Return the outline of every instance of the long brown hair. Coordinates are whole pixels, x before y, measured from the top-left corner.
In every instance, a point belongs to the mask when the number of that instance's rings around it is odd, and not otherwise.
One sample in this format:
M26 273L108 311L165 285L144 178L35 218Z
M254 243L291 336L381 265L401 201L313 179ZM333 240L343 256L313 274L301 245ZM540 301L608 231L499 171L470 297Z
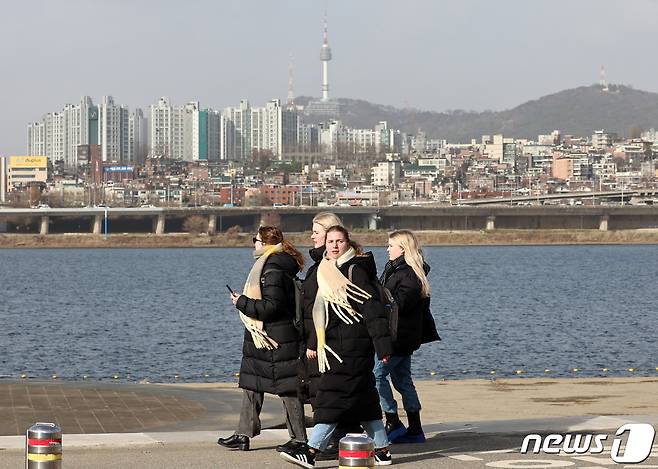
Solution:
M292 256L298 265L300 270L303 270L304 264L304 256L288 241L284 237L282 232L278 227L272 226L261 226L258 231L264 245L275 245L281 243L284 251L285 252Z
M350 239L349 232L344 226L340 225L335 225L328 228L326 234L327 236L331 232L339 232L343 234L346 241L351 247L355 249L357 255L363 255L363 250L360 244Z

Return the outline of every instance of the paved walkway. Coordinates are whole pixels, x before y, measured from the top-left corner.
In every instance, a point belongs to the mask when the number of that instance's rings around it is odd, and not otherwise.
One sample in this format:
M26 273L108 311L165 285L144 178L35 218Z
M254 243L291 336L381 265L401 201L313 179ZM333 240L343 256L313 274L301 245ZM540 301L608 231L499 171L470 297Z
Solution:
M237 423L237 415L242 395L235 385L221 384L206 388L195 385L178 386L74 382L47 382L12 381L0 383L0 435L20 435L36 421L57 422L66 434L130 433L160 431L165 432L199 430L216 430L233 428ZM262 416L265 428L277 425L279 409L276 400L268 399Z
M72 469L94 467L106 468L135 466L140 468L293 467L282 462L273 450L274 445L287 440L287 431L283 431L281 406L274 397L266 399L262 414L264 433L253 441L254 450L247 453L226 451L215 444L217 435L230 435L237 424L241 392L233 383L172 385L154 385L77 382L39 382L23 381L0 381L0 469L19 467L23 459L24 431L36 421L56 421L63 429L66 467ZM645 378L544 379L477 380L448 382L430 381L416 383L423 405L423 421L429 440L425 445L394 446L397 464L403 467L462 467L466 461L472 466L520 467L503 460L536 459L540 456L519 455L518 451L523 435L530 433L613 431L624 423L639 422L651 423L658 429L658 377ZM612 461L585 455L593 460L570 461L567 465L604 467ZM567 462L563 456L552 456L556 461L532 467L557 467L557 461ZM335 462L318 463L318 467L336 467ZM657 467L654 448L653 459L645 463Z

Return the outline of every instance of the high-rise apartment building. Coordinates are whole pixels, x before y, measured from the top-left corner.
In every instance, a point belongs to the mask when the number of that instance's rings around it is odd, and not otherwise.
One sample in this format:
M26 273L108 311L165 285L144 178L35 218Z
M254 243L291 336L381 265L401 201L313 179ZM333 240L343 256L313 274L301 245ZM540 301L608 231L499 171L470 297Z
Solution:
M207 161L209 152L208 146L209 139L208 110L201 110L198 102L190 102L183 107L182 111L183 133L183 161Z
M44 119L45 127L45 155L52 161L58 161L62 160L66 162L67 160L65 152L66 147L65 142L64 114L60 112L47 113Z
M303 154L315 153L319 152L320 145L319 140L319 128L317 125L300 123L299 125L298 140L297 144L299 149L299 152Z
M121 108L115 105L112 96L104 96L102 102L99 106L99 143L101 147L101 157L102 161L119 161L121 153Z
M251 108L247 100L241 100L239 107L231 107L225 108L222 114L221 131L221 160L247 161L252 157L251 130L251 125L252 121L251 112Z
M150 126L151 156L170 158L172 157L173 136L173 129L172 125L173 115L173 108L169 102L169 98L165 97L161 97L156 105L151 105L150 110Z
M221 114L211 109L201 109L198 101L190 102L181 107L173 106L166 97L161 97L157 105L151 105L151 155L186 161L199 161L218 160L220 156L220 144Z
M220 111L208 109L207 112L208 136L208 161L219 161L221 156L221 139L222 129L221 118L222 116Z
M47 113L40 122L30 122L27 127L27 154L32 155L45 155L52 161L62 161L66 167L72 168L78 166L77 149L80 145L97 144L101 145L103 157L103 161L131 161L134 157L132 147L137 144L130 141L130 115L127 107L116 105L111 96L103 97L101 105L95 106L89 96L83 96L78 104L66 104L62 111Z
M341 121L333 120L327 122L321 123L319 127L319 140L322 152L327 153L335 153L339 147L345 147L349 141L349 129L340 122Z
M274 99L266 103L266 107L258 108L253 108L251 114L251 142L252 150L259 151L267 151L271 152L274 158L280 160L284 159L287 154L297 149L299 138L299 118L296 108L283 107L279 99Z
M140 164L144 163L148 152L147 143L147 122L141 109L137 108L134 113L131 113L129 117L129 135L128 139L129 147L129 156L128 161Z
M381 121L374 127L375 135L375 148L378 153L386 152L399 153L401 152L401 148L402 136L400 130L389 128L387 121Z
M32 122L27 125L27 138L28 142L27 147L27 155L46 155L46 128L45 121L40 122Z

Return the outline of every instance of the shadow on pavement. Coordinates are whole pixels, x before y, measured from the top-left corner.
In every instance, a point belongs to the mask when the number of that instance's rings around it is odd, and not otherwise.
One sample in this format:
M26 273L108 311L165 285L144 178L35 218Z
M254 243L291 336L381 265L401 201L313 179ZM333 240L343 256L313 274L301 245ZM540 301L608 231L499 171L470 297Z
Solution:
M454 454L459 454L483 451L490 451L507 450L520 447L522 436L515 434L484 434L469 432L462 432L454 433L446 432L430 437L424 444L415 444L393 445L392 450L396 463L409 463L444 458Z

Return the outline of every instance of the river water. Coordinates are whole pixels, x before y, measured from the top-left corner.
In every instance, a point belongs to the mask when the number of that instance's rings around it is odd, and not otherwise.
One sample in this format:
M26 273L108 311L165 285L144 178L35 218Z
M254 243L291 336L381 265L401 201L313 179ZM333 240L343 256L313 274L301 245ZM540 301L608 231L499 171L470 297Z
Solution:
M243 328L228 298L225 283L240 290L253 261L250 248L218 249L0 249L0 377L15 378L23 374L36 378L49 378L55 373L62 379L118 380L122 381L183 382L230 380L239 368ZM432 308L443 342L423 346L414 356L413 369L417 377L453 379L498 376L540 376L628 376L632 367L636 375L651 376L658 374L658 349L656 338L658 307L658 245L622 246L426 247L426 259L431 266ZM384 248L374 249L380 269L387 258Z

